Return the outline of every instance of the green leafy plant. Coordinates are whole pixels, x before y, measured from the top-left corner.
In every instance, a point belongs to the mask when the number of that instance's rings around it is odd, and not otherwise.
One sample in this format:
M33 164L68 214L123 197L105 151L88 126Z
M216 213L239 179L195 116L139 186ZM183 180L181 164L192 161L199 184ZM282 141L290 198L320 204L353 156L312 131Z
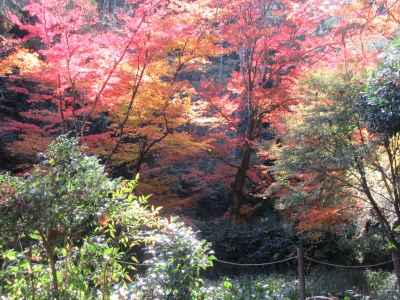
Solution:
M200 289L203 284L200 273L212 264L213 259L209 244L196 238L195 234L190 228L175 220L167 220L159 217L159 210L147 205L148 196L136 196L135 191L139 178L130 181L108 178L103 167L95 157L85 155L76 140L61 136L52 144L44 155L41 163L35 166L30 174L24 177L16 177L5 174L0 176L0 212L2 216L0 223L1 241L0 294L10 299L110 299L122 291L130 282L135 287L140 287L145 281L145 286L140 290L134 289L141 299L152 299L153 293L160 293L170 299L201 299ZM138 281L134 281L137 267L145 256L152 257L145 264L148 268L145 275L139 276Z
M195 234L191 228L175 220L165 221L164 226L160 232L153 237L154 243L148 247L148 254L153 257L145 261L149 266L145 275L139 278L137 282L129 288L136 293L136 296L140 299L205 299L201 289L204 283L201 277L201 272L212 266L213 258L210 246L206 241L197 239Z
M96 214L110 198L110 192L114 190L117 182L109 179L104 171L104 168L95 157L83 155L76 139L71 139L61 135L49 147L41 163L35 166L30 174L24 178L11 177L7 175L1 177L2 193L7 193L2 200L0 209L3 217L1 222L2 232L13 233L11 236L23 252L26 248L26 244L34 244L39 246L41 251L41 259L47 260L50 270L52 286L51 290L54 298L59 298L61 294L59 273L57 269L57 250L67 245L71 245L80 238L85 228L93 226Z

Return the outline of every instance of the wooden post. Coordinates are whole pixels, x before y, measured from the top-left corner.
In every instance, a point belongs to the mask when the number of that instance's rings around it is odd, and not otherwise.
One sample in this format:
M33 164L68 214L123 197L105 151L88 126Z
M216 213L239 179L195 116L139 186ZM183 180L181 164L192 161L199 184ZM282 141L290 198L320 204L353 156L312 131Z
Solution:
M394 271L397 278L397 290L400 290L400 254L399 250L395 249L392 252L392 258Z
M297 252L298 272L298 286L299 296L299 300L305 300L305 279L304 260L304 255L303 248L301 245L297 247Z

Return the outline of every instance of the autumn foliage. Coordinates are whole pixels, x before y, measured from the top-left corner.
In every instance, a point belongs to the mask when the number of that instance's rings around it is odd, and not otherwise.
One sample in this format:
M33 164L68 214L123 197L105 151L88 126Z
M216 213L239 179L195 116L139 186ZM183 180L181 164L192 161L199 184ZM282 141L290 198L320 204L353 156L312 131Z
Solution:
M249 193L261 193L271 184L266 167L254 160L256 153L259 160L268 160L268 152L264 151L265 144L272 136L283 132L282 119L299 100L291 93L296 79L302 72L328 55L335 44L335 37L318 34L317 29L328 15L322 10L318 10L312 0L301 3L294 1L281 1L277 3L273 1L216 1L211 3L216 11L216 35L219 39L221 51L224 55L234 54L238 56L237 64L226 80L203 82L203 96L208 100L210 109L215 112L227 132L231 132L222 139L226 140L221 144L217 136L218 143L215 148L218 157L226 157L233 169L232 197L233 201L231 212L236 219L240 219L241 208ZM238 149L239 155L231 150Z
M239 222L250 218L254 212L273 196L285 194L284 189L272 194L271 185L276 179L273 168L276 157L271 151L286 132L287 115L294 123L297 107L306 99L299 89L299 78L322 66L337 66L347 71L356 66L371 67L376 63L381 39L391 39L399 23L398 3L394 1L355 1L348 3L333 1L256 0L142 1L129 0L106 10L97 2L82 0L69 1L63 0L35 1L25 5L26 14L7 13L7 17L23 34L18 38L2 38L0 42L13 50L2 55L0 74L9 102L22 101L15 113L4 115L0 128L8 140L3 147L13 158L22 157L30 162L36 161L36 153L43 151L55 136L64 133L79 137L88 151L102 157L112 175L130 177L140 172L144 179L141 188L156 195L166 195L172 206L193 206L196 201L207 196L211 188L223 186L230 200L228 216ZM337 208L312 205L312 216L320 207L322 219L333 219ZM306 192L320 189L319 185L313 182L305 185ZM23 170L29 163L16 170Z

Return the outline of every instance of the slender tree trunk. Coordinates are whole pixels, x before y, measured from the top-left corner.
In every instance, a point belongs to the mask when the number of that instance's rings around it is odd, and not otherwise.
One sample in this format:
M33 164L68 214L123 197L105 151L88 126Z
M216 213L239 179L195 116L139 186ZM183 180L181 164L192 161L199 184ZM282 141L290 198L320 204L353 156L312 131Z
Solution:
M144 161L144 155L139 154L141 155L139 157L134 164L133 171L134 171L133 176L135 176L140 173L141 168Z
M394 270L395 274L397 278L397 289L400 290L400 252L398 249L394 249L392 253L392 258Z
M45 249L48 260L49 265L52 284L52 289L53 299L58 300L59 300L59 290L57 274L56 267L56 261L54 251L54 246L50 243L52 243L50 238L48 237L50 236L49 232L45 233L39 229L39 233Z
M58 300L59 298L59 290L57 274L56 268L55 264L56 264L55 258L53 252L49 253L49 263L51 271L52 280L53 294L54 299Z
M240 209L242 205L244 196L245 196L244 190L247 176L247 172L250 166L250 162L252 151L250 145L246 144L240 165L240 166L235 176L235 179L232 185L233 196L232 211L233 220L237 221L240 217Z
M43 239L44 245L47 253L49 266L50 267L50 271L52 283L52 290L53 298L56 300L60 299L59 298L59 290L57 273L56 266L56 261L54 252L54 248L49 241L49 240L48 236L46 239Z
M235 176L235 179L232 185L233 201L231 211L234 221L237 222L240 217L240 209L243 203L245 195L245 190L244 192L247 177L247 173L250 168L251 156L254 151L252 147L251 142L255 140L260 124L259 120L254 118L254 115L250 114L249 118L246 135L246 140L242 150L242 155L240 164Z
M32 249L33 248L29 247L29 251L27 256L28 264L28 271L29 279L31 286L31 299L34 300L36 299L36 291L35 280L32 265L32 260L31 262L32 256Z
M298 286L299 296L299 300L304 300L306 299L305 292L305 279L304 260L304 252L302 244L301 246L300 244L297 248L298 276Z

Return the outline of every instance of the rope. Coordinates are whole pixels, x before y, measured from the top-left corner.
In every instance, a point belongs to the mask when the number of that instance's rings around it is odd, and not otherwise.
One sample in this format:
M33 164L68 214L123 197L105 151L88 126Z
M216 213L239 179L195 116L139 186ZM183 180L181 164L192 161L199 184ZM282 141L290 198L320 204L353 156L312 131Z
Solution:
M271 262L259 263L243 263L245 264L231 262L218 259L215 259L215 261L219 262L219 263L231 265L240 266L263 266L272 265L289 261L297 258L297 256L294 256L284 259Z
M390 260L379 263L367 265L360 265L356 266L346 265L335 264L323 261L318 260L308 256L304 256L305 259L315 263L332 267L347 269L365 269L391 264L393 260ZM297 256L293 256L291 257L271 262L257 263L237 263L223 260L216 258L215 261L219 263L224 264L236 266L251 267L264 266L273 265L286 262L297 259ZM118 262L131 265L142 266L150 266L154 264L129 262L123 261Z
M390 263L391 265L392 261L392 260L379 263L375 264L367 265L351 266L347 265L343 265L335 264L318 260L307 256L304 256L304 258L312 262L317 263L323 265L339 268L350 269L366 269L379 266L385 265Z

